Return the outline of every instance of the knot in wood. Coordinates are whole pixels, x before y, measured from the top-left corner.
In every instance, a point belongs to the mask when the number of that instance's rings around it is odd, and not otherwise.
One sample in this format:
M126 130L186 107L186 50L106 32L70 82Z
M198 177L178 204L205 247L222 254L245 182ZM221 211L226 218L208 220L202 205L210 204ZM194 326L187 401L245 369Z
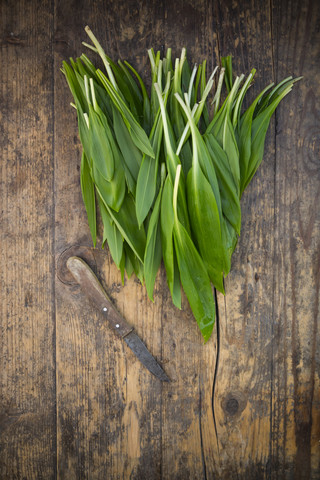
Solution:
M232 415L236 414L239 408L239 403L237 399L232 397L227 401L226 406L226 411L231 415Z
M246 397L242 392L238 391L228 393L222 400L221 403L222 408L226 415L231 416L239 416L244 409L245 409L247 402Z

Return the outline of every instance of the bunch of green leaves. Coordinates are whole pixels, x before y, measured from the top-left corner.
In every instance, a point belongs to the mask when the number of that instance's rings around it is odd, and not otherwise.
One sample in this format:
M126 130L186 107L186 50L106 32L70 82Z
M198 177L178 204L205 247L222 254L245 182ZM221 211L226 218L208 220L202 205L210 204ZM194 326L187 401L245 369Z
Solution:
M181 309L181 284L185 292L204 339L209 340L215 321L215 306L213 286L224 294L224 279L231 269L231 257L240 234L241 222L240 199L262 160L266 133L273 113L280 102L291 90L296 79L288 77L277 85L270 84L258 95L247 109L243 110L243 101L255 75L255 69L247 76L233 77L231 57L223 57L219 78L215 78L217 67L207 80L205 61L191 68L187 60L185 48L172 65L171 48L163 58L151 48L148 52L151 70L151 89L149 93L139 73L126 61L113 62L106 54L90 29L85 27L92 44L83 44L101 57L105 71L95 67L86 55L63 63L62 69L74 99L72 106L76 109L80 138L83 148L80 174L81 188L93 242L96 246L97 230L96 210L98 204L103 224L103 245L107 243L112 257L122 276L135 274L145 286L152 301L156 276L163 259L168 284L174 305Z

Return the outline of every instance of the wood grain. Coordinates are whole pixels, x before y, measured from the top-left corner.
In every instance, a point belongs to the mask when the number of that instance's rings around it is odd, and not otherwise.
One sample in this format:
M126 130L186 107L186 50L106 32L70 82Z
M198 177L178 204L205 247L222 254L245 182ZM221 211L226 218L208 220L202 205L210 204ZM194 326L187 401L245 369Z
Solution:
M182 310L178 311L172 304L166 284L165 273L162 272L162 294L164 324L163 331L163 348L164 356L168 361L167 370L175 382L168 396L163 398L162 417L163 444L162 451L163 465L161 478L194 479L210 478L217 470L215 453L217 446L211 398L216 356L216 331L205 346L185 296L183 294ZM213 20L212 2L178 1L165 4L164 36L166 48L171 47L175 56L180 56L182 46L186 48L191 66L195 58L198 62L208 59L208 76L217 62L216 35Z
M316 80L318 65L316 59L320 59L320 36L315 26L320 13L319 3L313 2L297 3L285 0L281 5L274 4L275 60L277 79L285 76L287 71L304 76L303 82L292 93L291 101L286 103L277 113L275 197L276 221L275 227L276 235L274 265L275 269L273 330L274 334L273 359L272 418L272 448L275 464L281 465L281 475L286 478L316 479L320 473L320 383L320 358L317 343L319 319L320 242L319 233L320 219L319 202L320 196L319 129L320 107L314 98L319 98L320 86ZM290 32L286 42L283 38L283 33L288 31L290 25Z
M177 2L137 0L55 0L0 2L0 78L1 212L0 461L0 479L134 479L138 480L235 479L317 479L320 475L319 352L316 347L319 336L320 239L319 100L319 5L311 0L251 1L189 0ZM181 312L172 305L163 268L158 274L153 303L149 301L144 287L133 277L123 284L107 250L101 250L101 227L98 248L93 250L80 188L79 172L81 151L75 113L69 106L71 97L60 69L62 60L82 54L87 23L113 59L128 59L147 79L149 75L147 48L172 49L175 57L185 45L190 59L208 59L208 74L222 55L233 54L235 74L257 68L255 84L248 94L251 99L271 80L278 81L290 74L305 76L278 109L267 136L264 161L242 200L242 234L233 258L232 270L226 282L226 296L218 295L219 324L208 344L203 343L185 296ZM149 373L107 325L60 266L71 246L70 254L82 256L89 263L118 310L136 331L173 381L163 385Z
M62 478L150 478L159 478L161 467L161 418L162 386L138 361L122 340L118 339L77 291L66 291L64 286L56 284L60 300L57 306L58 410L58 455L59 473ZM66 41L58 44L55 54L56 71L64 58L82 53L79 37L87 41L83 26L88 24L113 58L127 58L133 61L134 65L143 70L146 64L146 49L157 44L152 35L160 35L161 17L153 14L162 8L151 3L150 11L147 2L142 10L139 2L108 2L107 6L101 2L87 2L56 2L56 34ZM59 223L56 229L57 255L67 247L75 243L90 245L89 232L79 189L79 176L80 152L75 117L67 107L71 96L61 75L55 79L56 146L56 188L57 194L56 217ZM162 363L161 350L161 296L156 300L154 305L149 302L144 288L133 277L122 289L120 276L107 253L102 255L97 252L98 277L123 316L132 325L155 357ZM66 217L66 211L70 212L71 218ZM72 15L76 7L78 16Z
M272 121L266 143L264 160L258 173L242 198L242 234L232 260L232 269L226 281L226 297L219 294L220 344L219 364L213 401L217 419L219 450L215 454L220 460L220 475L224 478L267 478L270 471L270 410L271 406L270 395L272 376L270 357L272 350L272 328L273 306L272 302L273 274L274 224L274 149L275 142L274 123ZM217 2L215 9L217 25L223 26L218 31L220 55L232 55L235 75L242 73L248 74L254 66L257 70L254 85L249 93L251 100L273 79L272 39L270 25L271 13L269 3L257 1L249 2Z
M44 1L37 5L33 2L0 2L0 43L0 102L1 106L0 121L1 174L0 179L1 212L0 255L1 259L0 278L1 290L0 383L0 479L36 478L43 479L54 478L56 467L55 378L55 339L53 271L53 233L54 219L52 154L53 150L52 71L52 11L50 2Z

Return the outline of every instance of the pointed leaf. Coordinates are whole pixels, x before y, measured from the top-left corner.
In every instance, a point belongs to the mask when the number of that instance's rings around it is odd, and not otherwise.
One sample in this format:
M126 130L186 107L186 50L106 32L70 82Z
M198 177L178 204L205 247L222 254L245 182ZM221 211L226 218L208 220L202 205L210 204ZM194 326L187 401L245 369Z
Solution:
M177 171L177 177L175 183L173 200L174 216L174 240L182 286L187 296L190 305L204 339L206 341L210 338L213 328L215 320L215 303L209 277L205 266L188 233L181 223L178 218L176 205L178 188L179 174L182 166L178 166Z
M223 279L224 261L224 250L222 242L219 212L215 198L209 183L201 170L199 163L194 162L187 178L187 188L188 204L190 215L190 220L193 234L196 240L201 256L206 267L211 281L220 292L224 293Z
M107 242L111 256L112 256L113 260L119 269L123 253L123 238L119 231L108 212L104 204L99 195L98 194L99 207L103 223L104 228L103 235L103 246L105 242Z
M161 247L160 224L159 220L160 214L160 206L161 202L162 188L161 188L154 206L149 223L146 243L146 247L144 259L144 274L146 287L149 298L153 301L153 293L156 276L160 266L162 256Z
M87 159L84 152L82 154L80 172L80 179L82 195L87 214L89 226L93 242L94 248L96 245L96 208L94 188L94 184L91 177L90 170Z
M162 253L167 276L167 281L174 305L181 309L181 292L179 274L176 263L173 240L174 213L173 210L173 187L169 175L168 175L164 184L161 202L161 213L160 220Z

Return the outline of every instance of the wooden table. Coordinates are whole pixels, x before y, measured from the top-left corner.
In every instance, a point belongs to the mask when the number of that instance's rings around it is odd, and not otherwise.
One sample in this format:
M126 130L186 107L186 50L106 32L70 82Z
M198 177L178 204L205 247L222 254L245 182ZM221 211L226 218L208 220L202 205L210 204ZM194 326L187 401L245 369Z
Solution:
M0 2L1 43L0 95L1 205L0 468L0 479L193 479L320 479L319 454L320 428L318 335L320 270L320 232L319 89L320 3L315 1L203 0L183 1L21 0ZM279 107L268 134L263 164L243 198L242 235L233 258L232 271L226 282L226 296L218 295L219 329L204 346L185 298L180 312L172 306L163 269L157 279L154 305L148 300L145 289L133 277L122 286L120 277L107 252L92 248L79 185L80 146L75 115L69 105L71 97L60 70L62 60L83 53L84 25L89 25L113 59L126 58L148 76L147 48L164 49L170 45L176 55L186 45L190 59L208 59L210 70L218 61L219 55L233 54L235 71L247 73L254 66L258 71L252 96L272 80L278 81L291 74L305 77ZM109 329L76 287L62 282L57 275L57 262L62 251L79 244L115 303L174 381L164 385L152 376ZM216 364L219 337L219 360Z

